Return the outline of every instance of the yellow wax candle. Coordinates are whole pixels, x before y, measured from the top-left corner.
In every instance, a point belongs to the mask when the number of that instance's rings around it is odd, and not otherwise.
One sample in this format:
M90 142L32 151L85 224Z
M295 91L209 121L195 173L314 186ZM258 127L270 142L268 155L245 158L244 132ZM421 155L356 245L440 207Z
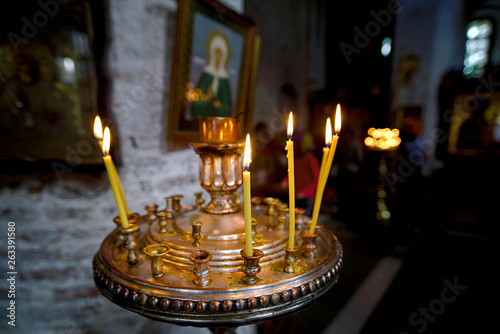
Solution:
M110 159L110 164L112 169L112 173L116 180L117 185L120 197L121 197L124 208L128 216L129 212L130 213L126 199L121 183L118 173L112 159Z
M126 211L127 215L130 213L126 199L124 193L118 174L115 166L111 158L109 163L112 170L111 175L115 176L116 177L116 181L120 196L122 200L122 202ZM96 116L94 123L94 127L93 132L94 132L94 136L97 140L102 150L103 135L102 124L101 120L99 116Z
M112 168L113 164L111 157L108 153L109 153L110 143L110 134L109 129L107 126L104 132L102 150L104 155L103 160L105 164L108 175L113 192L122 225L125 229L129 227L126 211L123 204L119 189L118 190L117 176L112 173L116 173L116 169Z
M244 157L243 164L244 162L243 181L244 203L244 210L245 232L246 254L249 256L253 256L252 242L251 213L251 194L250 177L250 173L249 168L251 160L251 153L250 138L249 134L247 134L245 146Z
M341 124L341 116L340 105L337 105L336 113L335 118L335 132L336 134L332 137L332 141L330 147L328 157L326 161L324 173L320 178L318 182L319 193L317 193L317 197L315 201L317 200L319 202L318 206L320 206L322 199L323 194L330 171L332 163L335 153L338 141L338 133L340 132ZM317 221L317 217L319 213L319 207L318 210L318 214L316 214L316 220L313 219L311 222L311 226L308 234L314 234L316 226Z
M291 139L293 132L293 116L291 111L289 117L287 134L288 138L285 149L287 151L288 165L288 173L289 195L289 240L288 247L291 251L295 246L295 198L294 157L294 147L293 142Z
M315 227L317 221L321 204L324 187L323 183L321 181L323 178L323 174L324 174L332 140L332 134L331 123L330 118L327 118L325 132L325 146L323 149L323 154L318 181L318 183L315 196L315 200L312 215L312 223Z

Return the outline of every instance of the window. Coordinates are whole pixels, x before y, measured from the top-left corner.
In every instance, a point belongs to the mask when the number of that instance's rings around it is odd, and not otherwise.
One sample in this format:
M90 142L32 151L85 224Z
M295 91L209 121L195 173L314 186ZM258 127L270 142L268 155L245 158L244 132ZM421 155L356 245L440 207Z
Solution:
M478 19L471 21L467 27L467 33L466 50L465 54L463 74L467 77L481 77L484 73L484 66L489 62L490 39L492 32L492 22L488 19Z

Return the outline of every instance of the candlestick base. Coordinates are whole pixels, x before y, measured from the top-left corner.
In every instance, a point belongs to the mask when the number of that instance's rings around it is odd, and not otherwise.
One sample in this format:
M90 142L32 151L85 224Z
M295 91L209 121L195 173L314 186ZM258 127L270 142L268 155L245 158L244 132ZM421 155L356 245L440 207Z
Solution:
M258 249L253 249L253 255L251 256L247 255L246 250L242 249L240 253L243 259L243 265L240 270L246 275L242 279L245 284L251 285L255 284L259 280L256 275L261 271L261 267L259 265L259 260L265 255L262 251Z

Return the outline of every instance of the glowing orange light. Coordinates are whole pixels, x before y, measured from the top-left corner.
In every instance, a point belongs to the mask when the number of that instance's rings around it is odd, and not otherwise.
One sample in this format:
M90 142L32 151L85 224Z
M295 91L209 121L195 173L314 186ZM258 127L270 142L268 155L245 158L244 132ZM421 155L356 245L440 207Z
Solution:
M340 104L338 104L336 109L335 120L335 133L338 135L341 129L341 111Z
M289 117L287 131L287 135L290 140L293 134L293 116L292 112L290 112Z
M331 144L332 138L332 130L330 118L327 118L325 132L325 145L329 146Z
M94 127L93 129L95 138L99 141L101 141L103 138L103 133L101 120L99 116L96 116L94 123Z
M104 131L103 141L102 148L103 155L105 155L105 156L109 154L110 146L110 131L108 127L106 127Z
M248 171L249 169L250 164L252 161L251 154L251 150L250 137L248 133L247 135L245 145L244 154L244 158L243 162L244 166L244 170Z

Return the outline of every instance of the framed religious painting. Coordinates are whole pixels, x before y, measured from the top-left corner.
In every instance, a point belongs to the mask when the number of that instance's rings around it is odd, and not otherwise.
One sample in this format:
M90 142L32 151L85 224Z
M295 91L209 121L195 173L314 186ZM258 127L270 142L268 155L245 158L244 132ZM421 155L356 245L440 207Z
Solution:
M167 140L169 141L169 149L184 148L191 142L199 140L199 119L205 117L228 117L237 118L240 123L239 127L242 134L247 131L251 123L255 80L260 41L257 32L256 24L248 17L238 14L217 1L205 0L180 0L178 6L173 57L171 65L172 72L168 110Z
M41 6L33 1L23 0L17 2L6 11L0 14L3 24L1 29L0 46L0 160L15 164L38 162L39 166L43 161L55 170L73 171L77 167L96 165L102 165L102 154L92 134L92 123L97 112L106 117L106 92L102 58L105 42L104 32L105 16L105 7L100 0L73 0L62 6Z
M489 152L500 156L500 92L495 92L486 94L461 94L456 96L449 117L448 148L448 153L454 155L480 155Z

